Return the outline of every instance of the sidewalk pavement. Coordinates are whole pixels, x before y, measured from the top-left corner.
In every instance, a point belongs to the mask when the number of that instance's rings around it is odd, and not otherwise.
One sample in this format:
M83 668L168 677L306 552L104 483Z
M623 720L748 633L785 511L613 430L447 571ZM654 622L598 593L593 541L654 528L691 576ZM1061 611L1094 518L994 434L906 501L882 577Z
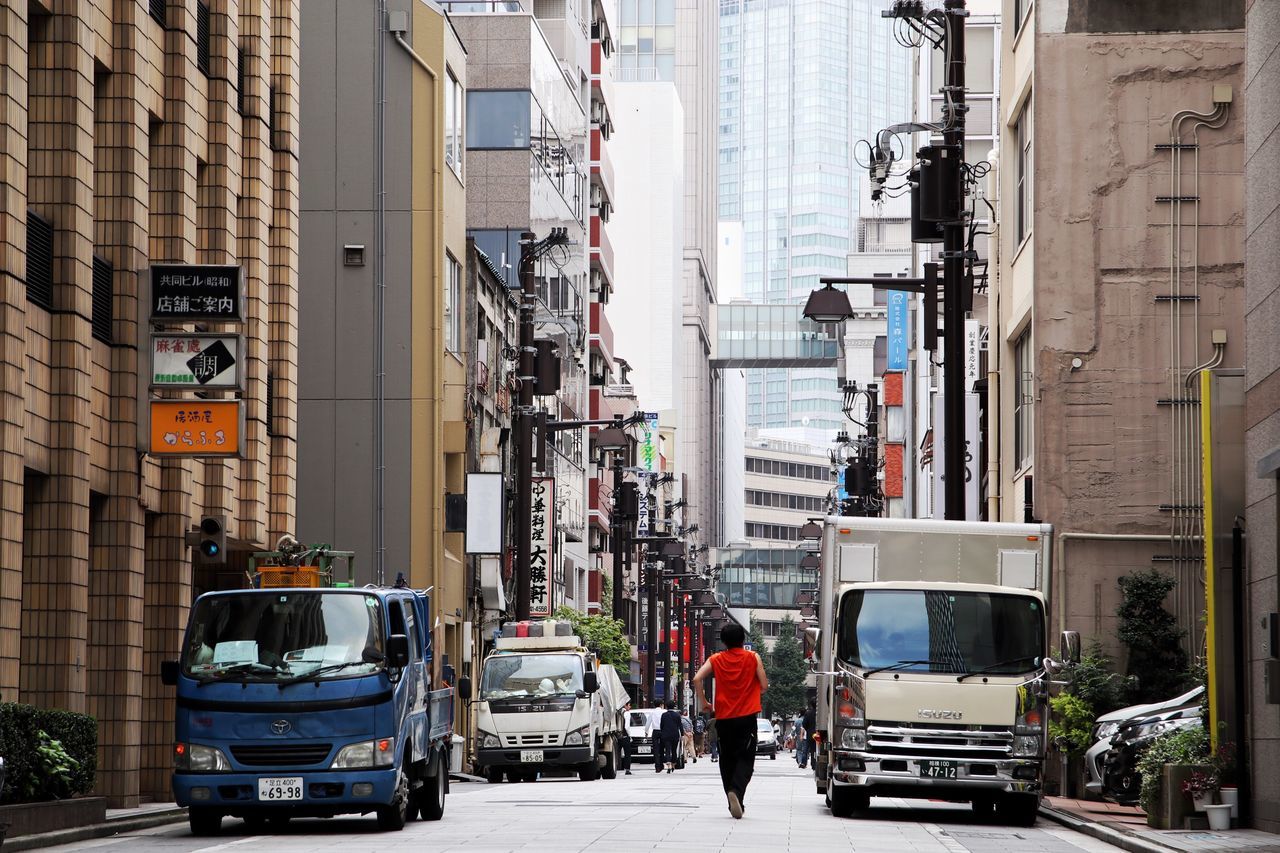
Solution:
M171 803L150 803L135 808L119 809L107 809L105 823L93 824L48 832L5 838L3 844L5 852L42 848L95 838L106 837L156 826L167 823L185 821L187 810Z
M1047 796L1041 808L1041 816L1133 853L1186 853L1190 851L1249 851L1253 853L1280 853L1280 835L1249 829L1237 829L1221 832L1205 830L1156 830L1147 826L1145 814L1139 809L1107 802L1079 800Z

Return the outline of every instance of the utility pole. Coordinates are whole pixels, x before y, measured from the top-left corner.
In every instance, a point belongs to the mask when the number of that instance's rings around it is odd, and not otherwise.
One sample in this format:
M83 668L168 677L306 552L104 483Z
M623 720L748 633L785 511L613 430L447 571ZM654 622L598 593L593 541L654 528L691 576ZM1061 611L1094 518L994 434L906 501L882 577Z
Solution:
M962 520L966 517L965 498L966 457L968 446L965 428L964 347L963 343L966 233L964 194L965 180L964 169L954 169L954 186L942 188L944 193L954 193L955 205L959 212L956 218L943 224L944 360L944 486L946 519ZM943 133L944 143L963 162L965 151L965 26L968 13L965 0L946 0L944 10L946 25L945 56L949 57L945 73L943 120L947 128Z
M613 619L626 619L623 612L625 599L624 580L624 559L627 523L622 517L620 502L623 485L623 466L622 451L615 451L613 455L613 503L611 511L612 557L612 596L611 605Z
M537 298L535 275L535 233L524 231L521 235L521 251L519 274L521 291L520 300L518 376L519 384L517 411L515 458L516 472L516 569L517 575L516 620L526 620L530 617L531 595L531 552L532 488L535 362L534 321Z
M649 559L650 555L647 548L645 558L642 564L647 596L647 610L648 614L647 629L646 684L648 688L650 704L654 703L656 694L656 661L659 653L658 646L658 635L657 590L662 574L659 561Z

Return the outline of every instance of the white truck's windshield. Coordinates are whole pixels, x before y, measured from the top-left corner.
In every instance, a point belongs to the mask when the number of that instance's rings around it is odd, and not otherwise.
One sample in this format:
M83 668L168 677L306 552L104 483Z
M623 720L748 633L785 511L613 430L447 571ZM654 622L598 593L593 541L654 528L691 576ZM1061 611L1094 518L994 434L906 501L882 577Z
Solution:
M971 591L874 589L849 591L841 602L838 630L838 653L841 659L861 668L962 674L980 671L996 675L1025 673L1041 666L1044 646L1044 614L1040 601L1032 596Z
M186 674L201 680L288 680L301 677L336 678L369 673L381 668L384 662L381 604L376 596L348 593L290 591L273 594L253 593L213 596L199 600L195 609L182 658Z
M498 654L485 662L481 682L480 699L487 701L515 698L573 695L582 688L582 664L580 656L568 654Z

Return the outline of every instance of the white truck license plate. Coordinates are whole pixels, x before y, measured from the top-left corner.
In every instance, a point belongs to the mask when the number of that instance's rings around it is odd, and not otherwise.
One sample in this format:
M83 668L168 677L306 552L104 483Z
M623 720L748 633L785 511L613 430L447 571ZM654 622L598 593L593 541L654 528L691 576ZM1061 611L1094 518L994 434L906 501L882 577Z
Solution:
M301 800L303 796L303 777L265 777L258 780L258 796L260 801L271 802Z
M541 763L544 757L542 750L521 750L521 763Z

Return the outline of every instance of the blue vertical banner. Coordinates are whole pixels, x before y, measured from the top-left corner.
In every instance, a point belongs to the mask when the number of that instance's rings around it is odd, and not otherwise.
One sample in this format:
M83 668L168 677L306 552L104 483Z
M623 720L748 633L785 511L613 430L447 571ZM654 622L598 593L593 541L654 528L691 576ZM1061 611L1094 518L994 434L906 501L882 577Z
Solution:
M908 367L908 340L909 330L908 291L890 290L887 293L887 371L906 371Z

